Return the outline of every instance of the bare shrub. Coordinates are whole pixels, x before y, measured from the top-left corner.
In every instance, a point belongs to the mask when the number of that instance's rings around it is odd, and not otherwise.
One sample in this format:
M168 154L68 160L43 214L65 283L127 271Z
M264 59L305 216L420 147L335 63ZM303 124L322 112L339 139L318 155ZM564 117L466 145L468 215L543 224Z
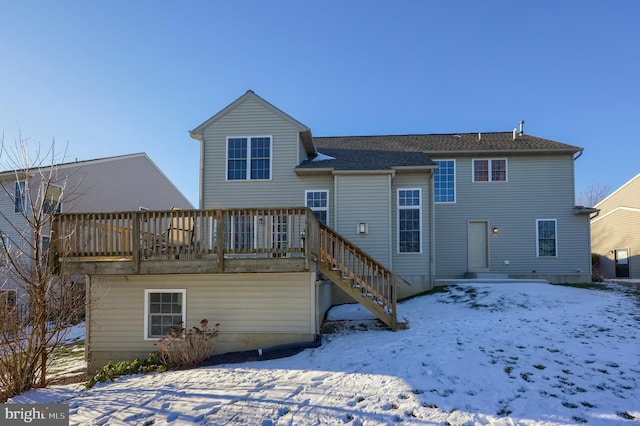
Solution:
M69 277L56 275L50 267L49 247L59 244L59 240L66 236L52 234L52 222L62 203L63 192L66 188L65 200L69 200L70 193L66 187L67 176L55 164L54 143L47 151L41 151L39 145L34 145L20 135L12 148L1 142L2 160L0 167L8 171L0 172L0 194L8 201L0 211L0 294L4 296L0 300L0 400L4 401L33 387L44 387L47 383L48 358L62 341L69 326L81 320L84 314L84 292L81 283Z
M172 367L195 366L212 355L215 346L215 342L218 335L218 331L219 323L210 328L207 319L203 319L200 323L200 327L194 326L189 329L180 326L171 328L171 333L166 337L159 339L157 344L160 348L159 351L162 362Z

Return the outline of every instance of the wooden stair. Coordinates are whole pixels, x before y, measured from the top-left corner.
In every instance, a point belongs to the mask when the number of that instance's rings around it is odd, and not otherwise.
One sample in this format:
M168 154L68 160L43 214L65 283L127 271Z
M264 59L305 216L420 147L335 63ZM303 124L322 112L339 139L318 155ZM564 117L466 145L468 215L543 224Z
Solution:
M396 288L400 278L358 247L324 224L320 224L320 252L317 258L319 271L341 289L373 314L394 331L407 328L407 323L398 321L397 317Z

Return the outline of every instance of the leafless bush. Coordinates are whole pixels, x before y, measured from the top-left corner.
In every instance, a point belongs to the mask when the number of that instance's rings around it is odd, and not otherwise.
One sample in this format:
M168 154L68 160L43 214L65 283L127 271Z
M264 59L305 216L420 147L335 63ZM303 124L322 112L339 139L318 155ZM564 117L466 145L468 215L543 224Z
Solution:
M218 334L219 323L210 328L207 319L203 319L200 323L200 327L194 326L188 330L183 327L172 327L171 332L168 336L160 339L157 344L161 347L159 350L162 362L173 367L192 366L196 365L208 358L213 352Z

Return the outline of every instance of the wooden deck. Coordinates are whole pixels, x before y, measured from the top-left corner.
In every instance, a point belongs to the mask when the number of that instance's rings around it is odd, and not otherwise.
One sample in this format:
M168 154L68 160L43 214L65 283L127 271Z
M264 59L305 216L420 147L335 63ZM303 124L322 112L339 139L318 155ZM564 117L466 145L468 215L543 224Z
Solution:
M374 259L318 220L309 208L267 208L263 209L226 209L147 211L97 213L66 213L55 216L52 229L51 264L58 273L74 275L187 274L316 271L325 275L394 330L400 326L396 320L396 293L397 277Z

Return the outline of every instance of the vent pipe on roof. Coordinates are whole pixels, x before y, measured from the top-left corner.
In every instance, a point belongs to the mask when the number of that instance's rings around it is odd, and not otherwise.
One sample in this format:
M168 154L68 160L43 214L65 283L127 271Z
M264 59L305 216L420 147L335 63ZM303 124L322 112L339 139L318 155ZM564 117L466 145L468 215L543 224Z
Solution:
M517 130L515 127L513 130L513 140L516 140Z
M481 140L481 134L479 131L478 136L478 140Z
M519 132L520 136L522 136L524 132L524 125L525 121L524 120L520 120L519 125Z

